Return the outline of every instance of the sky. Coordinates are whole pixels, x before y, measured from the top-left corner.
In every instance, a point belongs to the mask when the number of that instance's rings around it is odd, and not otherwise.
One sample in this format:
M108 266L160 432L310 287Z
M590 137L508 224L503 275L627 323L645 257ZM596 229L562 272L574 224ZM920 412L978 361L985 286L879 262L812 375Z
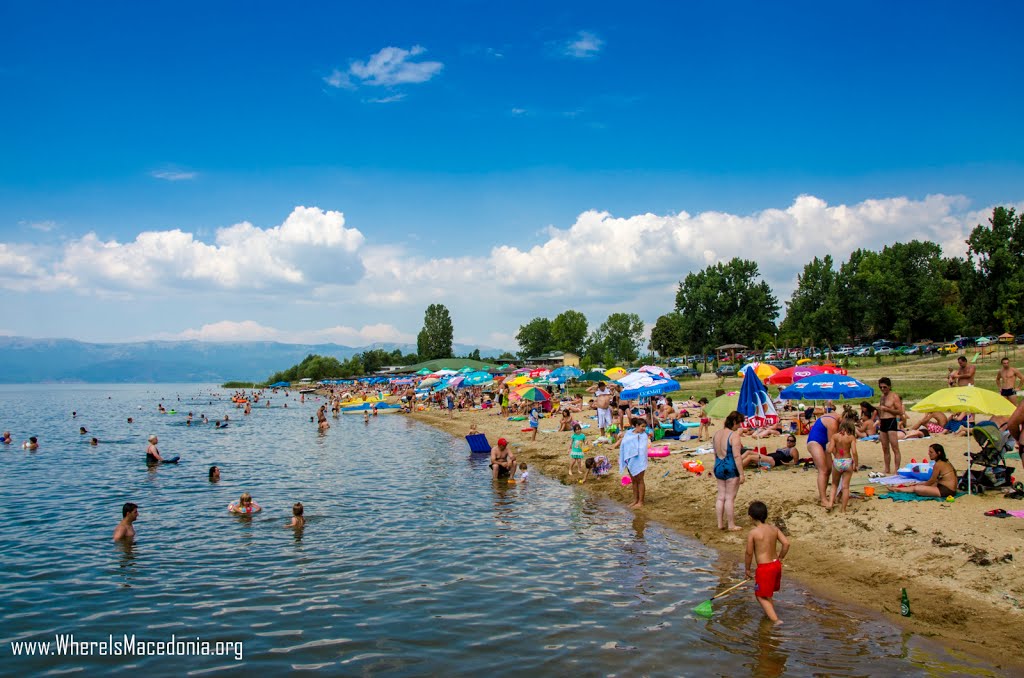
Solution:
M374 342L415 342L427 305L441 302L452 312L456 342L514 350L520 325L570 309L584 312L594 329L615 312L637 313L649 326L674 307L675 290L688 273L736 256L753 260L784 303L805 263L826 253L843 262L852 250L918 238L939 243L947 255L964 255L966 235L998 205L1024 207L1024 55L1003 28L1020 24L1024 8L1013 2L739 2L438 2L344 3L3 2L0 11L0 334L108 342L150 339L267 340L365 345Z

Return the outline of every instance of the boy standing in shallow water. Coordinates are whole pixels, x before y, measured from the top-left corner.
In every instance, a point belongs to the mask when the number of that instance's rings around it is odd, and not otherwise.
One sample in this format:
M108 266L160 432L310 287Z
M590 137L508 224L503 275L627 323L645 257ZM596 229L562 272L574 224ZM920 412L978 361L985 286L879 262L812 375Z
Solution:
M757 565L754 590L756 598L768 619L777 624L781 623L775 611L772 599L774 592L780 590L782 569L782 561L788 552L790 544L785 535L777 527L765 524L769 513L764 502L756 501L751 503L748 509L748 515L755 523L748 535L745 556L745 576L750 579L752 557L756 560ZM782 545L781 551L776 552L776 541Z

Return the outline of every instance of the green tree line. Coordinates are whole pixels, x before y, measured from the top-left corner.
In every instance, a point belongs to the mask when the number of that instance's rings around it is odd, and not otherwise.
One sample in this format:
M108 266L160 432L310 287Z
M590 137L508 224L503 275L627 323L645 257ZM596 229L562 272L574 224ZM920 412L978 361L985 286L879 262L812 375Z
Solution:
M658 319L651 333L651 347L662 355L705 352L725 343L738 343L759 349L771 345L830 345L883 337L906 342L985 333L1020 332L1024 326L1024 217L1012 208L996 207L987 224L977 224L967 240L967 257L946 257L938 244L914 240L887 246L878 251L858 248L839 266L829 254L805 264L786 308L785 320L777 324L780 306L770 286L762 280L756 262L736 258L687 275L679 284L673 310Z

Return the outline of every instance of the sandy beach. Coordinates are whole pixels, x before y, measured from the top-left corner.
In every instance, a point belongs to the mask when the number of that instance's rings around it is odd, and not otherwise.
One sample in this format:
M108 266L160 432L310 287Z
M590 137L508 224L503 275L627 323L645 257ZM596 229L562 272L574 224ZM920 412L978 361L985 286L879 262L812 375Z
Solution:
M820 595L875 611L912 632L992 660L1004 667L1022 668L1020 627L1024 619L1024 583L1022 573L1024 519L985 517L984 512L993 508L1024 509L1024 503L990 492L983 496L961 497L954 502L926 501L901 503L879 497L851 500L847 514L826 512L817 502L814 470L786 468L759 472L748 469L737 499L737 524L747 527L746 507L753 500L762 500L769 506L769 520L785 530L794 545L785 563L784 579L794 579ZM697 476L681 467L699 441L669 442L671 457L650 459L644 514L719 550L726 564L732 559L741 573L745 532L725 533L717 529L714 514L716 485L710 472ZM543 432L557 427L555 420L543 418L537 440L532 443L522 421L508 421L486 409L458 413L452 419L436 410L413 413L418 420L462 437L474 423L493 445L500 436L508 439L519 460L527 462L532 470L568 484L568 432ZM926 458L929 443L941 441L958 472L964 470L965 437L938 436L900 443L904 461ZM631 499L630 488L620 485L616 450L598 444L587 455L604 454L612 461L613 471L607 478L586 481L585 489L627 505ZM858 444L860 463L883 470L881 446L875 441ZM900 588L908 590L913 616L900 616ZM588 442L598 437L592 411L576 415L581 422L590 424ZM772 450L785 444L782 436L757 441ZM866 470L854 475L854 492L868 483ZM806 457L806 436L798 436L798 450ZM711 468L711 455L704 455L705 467ZM721 421L714 421L712 431L720 429ZM779 607L780 618L785 619L785 608ZM1019 460L1009 462L1019 470Z

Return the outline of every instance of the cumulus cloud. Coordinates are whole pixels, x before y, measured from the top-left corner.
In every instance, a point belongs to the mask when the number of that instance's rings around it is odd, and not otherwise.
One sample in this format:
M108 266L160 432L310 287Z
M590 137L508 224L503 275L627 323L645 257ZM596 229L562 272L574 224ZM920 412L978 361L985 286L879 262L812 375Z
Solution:
M574 39L568 41L565 47L565 54L575 58L588 58L596 56L601 50L605 42L594 34L587 31L579 31Z
M28 247L0 243L0 255L6 255L6 265L0 273L0 285L14 289L76 287L83 291L96 290L119 291L197 287L232 290L257 290L281 287L314 287L320 284L357 281L364 271L357 253L365 238L358 230L345 228L343 213L299 206L280 225L262 230L246 221L217 230L214 243L206 243L179 229L143 232L127 243L100 239L94 232L66 242L57 255L46 261L47 254Z
M193 171L175 170L166 169L162 170L156 170L151 172L150 175L155 178L167 181L182 181L195 179L198 175L198 173Z
M390 87L427 82L443 70L443 63L436 61L420 61L414 60L426 52L425 48L418 44L408 50L389 46L372 55L365 61L352 61L346 70L335 69L331 74L324 78L325 83L332 87L353 89L361 85Z
M225 320L171 334L162 334L158 338L176 340L190 340L220 342L247 341L273 341L285 343L333 343L351 346L362 346L378 342L399 343L415 343L415 336L400 331L392 325L386 324L365 325L360 328L340 326L309 330L285 330L263 325L253 320L235 321Z

